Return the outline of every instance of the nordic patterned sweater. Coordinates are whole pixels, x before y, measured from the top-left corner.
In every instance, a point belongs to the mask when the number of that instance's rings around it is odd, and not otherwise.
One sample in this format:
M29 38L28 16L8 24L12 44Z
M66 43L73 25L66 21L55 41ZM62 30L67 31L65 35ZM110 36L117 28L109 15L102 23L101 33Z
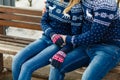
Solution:
M69 0L64 0L63 4L62 2L61 4L60 0L47 0L46 3L46 11L43 15L41 21L41 26L43 31L45 35L50 36L51 33L55 33L65 35L73 35L80 34L81 32L81 26L80 28L82 21L82 16L80 15L83 15L82 12L81 4L77 4L73 7L72 8L67 14L63 14L63 10L67 7L68 3Z
M109 43L114 42L114 43L118 42L120 45L120 15L117 4L116 5L116 0L82 0L82 5L84 17L84 19L82 27L83 27L82 30L82 34L71 36L67 36L66 41L66 43L71 43L75 45L90 45L99 43L103 42L105 43Z

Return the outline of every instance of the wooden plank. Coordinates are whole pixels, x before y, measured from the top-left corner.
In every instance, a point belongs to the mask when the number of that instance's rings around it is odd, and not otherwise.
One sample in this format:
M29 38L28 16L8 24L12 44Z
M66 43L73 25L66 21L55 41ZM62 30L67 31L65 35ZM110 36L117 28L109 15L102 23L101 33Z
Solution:
M5 27L4 26L0 26L0 34L6 34L5 29Z
M8 42L14 43L27 45L28 44L34 41L36 39L31 39L18 37L13 36L1 35L0 36L0 41L2 41L7 42L5 44Z
M0 19L13 20L22 21L31 22L40 23L41 17L39 16L30 16L26 15L14 14L10 14L0 13Z
M29 44L25 44L17 43L13 42L3 41L0 40L0 44L4 45L8 45L21 47L24 47Z
M0 25L3 26L8 26L20 28L30 29L37 30L41 30L40 24L28 23L23 22L11 21L4 20L0 20Z
M116 73L120 73L120 66L118 66L116 67L109 72Z
M0 44L0 53L11 54L9 55L14 55L20 51L23 47L10 45L8 44Z
M2 38L9 39L16 39L26 41L34 41L36 39L33 39L21 37L9 35L4 35L0 34L1 39Z
M4 12L15 13L27 14L32 15L41 16L42 15L42 11L38 10L26 9L14 7L6 6L0 6L0 12Z
M34 39L23 38L19 37L10 36L4 35L0 35L0 53L5 53L9 54L14 55L27 45L30 43L34 41Z

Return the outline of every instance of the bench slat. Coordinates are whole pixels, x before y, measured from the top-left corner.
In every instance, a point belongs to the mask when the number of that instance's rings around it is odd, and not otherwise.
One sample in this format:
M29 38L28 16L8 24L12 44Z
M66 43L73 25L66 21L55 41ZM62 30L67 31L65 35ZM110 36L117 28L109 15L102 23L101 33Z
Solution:
M5 35L0 34L0 38L4 39L2 40L9 39L16 40L20 40L21 42L25 41L26 42L31 42L35 40L36 39L32 39L20 37L17 36Z
M12 21L8 20L10 21L4 20L0 20L0 25L3 26L8 26L21 28L30 29L37 30L41 30L40 25L40 24L27 23L23 22Z
M40 18L42 17L38 16L30 16L26 15L14 14L10 14L0 13L0 19L13 20L22 21L31 22L40 23Z
M0 37L0 41L2 41L7 42L5 44L8 42L12 42L10 43L14 42L12 43L23 44L21 45L25 44L26 45L32 42L31 40L27 41L29 40L25 41L27 40L20 40L16 38L16 39L3 38Z
M113 73L120 73L120 65L119 65L110 71Z
M8 45L17 46L21 47L25 47L27 44L16 43L7 41L1 41L0 39L0 44L5 45L3 44Z
M0 53L4 53L12 55L14 55L27 45L33 41L35 40L33 39L23 38L23 41L22 38L18 37L13 38L12 36L0 35Z
M7 36L7 35L0 35L0 46L1 48L0 48L1 50L0 53L1 53L1 51L3 52L3 50L5 50L4 52L6 51L6 49L9 49L7 50L8 53L8 50L10 50L11 49L12 50L11 53L12 53L12 51L14 51L13 53L15 54L15 51L16 51L16 53L19 51L13 49L16 49L17 47L21 49L22 47L24 47L35 40L33 39L24 38L23 39L19 37ZM13 47L16 47L16 48L13 48ZM3 48L2 48L3 47ZM5 49L4 49L5 48ZM3 49L3 50L2 50ZM10 53L10 52L9 53Z
M5 44L0 44L0 53L11 54L9 55L14 55L20 51L23 47L14 46L7 44L9 45Z
M21 8L14 7L6 6L0 6L0 12L5 12L6 13L7 12L12 13L16 13L27 14L32 15L41 16L42 15L42 11L38 10L25 9Z

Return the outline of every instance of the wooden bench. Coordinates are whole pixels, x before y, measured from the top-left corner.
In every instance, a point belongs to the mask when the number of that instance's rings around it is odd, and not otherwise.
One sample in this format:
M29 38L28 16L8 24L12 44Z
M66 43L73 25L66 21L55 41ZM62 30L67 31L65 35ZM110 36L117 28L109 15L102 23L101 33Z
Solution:
M7 26L13 27L27 29L33 30L37 30L41 31L40 25L40 21L42 13L42 12L38 10L24 9L12 7L2 6L0 6L0 54L1 52L0 57L0 71L2 71L4 67L7 67L9 70L11 66L9 66L3 65L4 61L3 63L3 54L7 54L14 55L27 45L35 40L36 39L26 38L21 37L13 36L6 35L6 30L5 32L6 26L9 27ZM36 76L38 75L33 75ZM26 35L25 33L24 35Z
M3 67L7 67L8 66L4 66L3 63L3 54L7 54L14 55L27 45L33 41L34 41L34 39L22 38L24 37L10 36L5 34L5 30L6 26L14 27L19 28L34 30L39 30L39 31L41 30L40 25L40 21L42 13L41 11L35 10L24 9L12 7L0 6L0 54L1 52L0 57L0 71L4 70L3 69ZM118 66L112 70L110 71L113 73L120 73L120 65ZM34 72L33 76L41 77L43 76L41 76L37 73L35 74ZM81 73L84 68L82 69L79 70L81 71L77 70ZM47 77L43 77L45 76L42 77L47 79Z

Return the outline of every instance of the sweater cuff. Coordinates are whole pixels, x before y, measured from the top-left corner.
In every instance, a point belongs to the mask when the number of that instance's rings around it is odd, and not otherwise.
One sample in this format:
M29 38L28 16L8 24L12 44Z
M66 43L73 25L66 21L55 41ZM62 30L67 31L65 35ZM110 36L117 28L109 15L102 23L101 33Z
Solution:
M53 34L53 30L50 28L49 28L45 30L45 35L49 36L50 38Z
M68 44L72 44L71 40L72 42L72 36L67 36L66 39L66 41L64 41Z
M73 47L74 46L70 45L66 44L68 45L63 46L61 50L62 51L66 53L66 54L70 52L71 50L72 52Z
M76 46L75 41L74 43L75 37L76 36L67 36L66 39L66 44L72 44L74 48Z

